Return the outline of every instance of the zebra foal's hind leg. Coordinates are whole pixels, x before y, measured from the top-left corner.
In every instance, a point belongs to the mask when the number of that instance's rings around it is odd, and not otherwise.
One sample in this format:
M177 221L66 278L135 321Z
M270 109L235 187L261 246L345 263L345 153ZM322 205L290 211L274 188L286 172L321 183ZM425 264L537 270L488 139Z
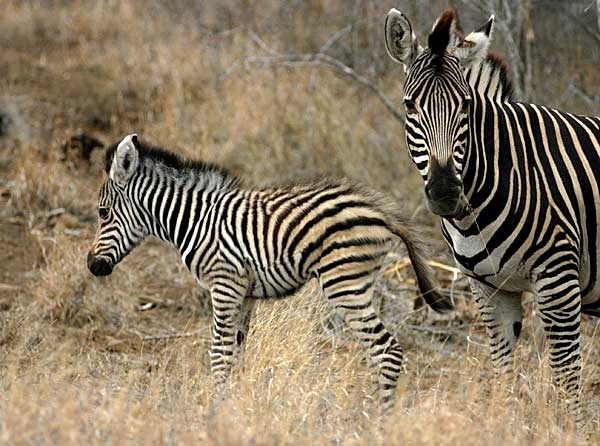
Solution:
M342 266L328 270L318 274L320 285L324 295L332 306L338 311L368 354L372 370L376 371L376 376L371 378L377 383L382 416L388 414L394 405L395 394L398 378L402 369L403 355L401 347L392 335L386 328L374 309L372 301L372 287L375 277L374 266L370 264L362 265L352 264L353 268Z
M256 299L248 297L246 297L243 301L239 314L239 320L238 329L236 333L236 338L237 350L234 354L234 358L243 353L246 341L250 327L250 323L253 316L256 302Z
M522 323L521 293L511 293L494 289L472 279L470 282L481 318L486 328L490 344L491 359L498 378L509 378L513 368L513 352L521 331Z

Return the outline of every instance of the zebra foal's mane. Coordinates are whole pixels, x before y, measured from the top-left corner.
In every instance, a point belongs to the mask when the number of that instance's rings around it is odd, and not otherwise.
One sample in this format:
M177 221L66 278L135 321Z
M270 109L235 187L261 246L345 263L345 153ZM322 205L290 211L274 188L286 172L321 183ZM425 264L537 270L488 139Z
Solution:
M190 159L146 142L139 140L136 148L138 152L140 166L145 165L149 163L160 170L162 166L172 170L179 174L191 174L194 176L199 177L208 175L222 179L223 184L233 187L240 184L240 179L223 167L213 163L198 160ZM108 147L105 152L104 165L107 176L110 172L116 150L120 142L116 142Z

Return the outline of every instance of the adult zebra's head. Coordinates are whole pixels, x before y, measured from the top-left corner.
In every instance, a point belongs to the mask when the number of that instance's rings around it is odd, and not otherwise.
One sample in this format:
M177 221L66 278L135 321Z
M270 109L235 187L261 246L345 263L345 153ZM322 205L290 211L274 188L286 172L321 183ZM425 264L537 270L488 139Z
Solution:
M460 217L466 207L462 177L463 161L469 138L469 116L472 105L472 90L463 72L466 66L485 57L489 43L493 20L493 15L485 26L463 38L457 27L455 10L448 10L436 21L428 38L428 45L426 49L419 45L408 20L401 12L391 9L387 16L385 24L385 37L386 47L392 59L404 65L406 76L404 87L404 103L406 110L406 140L411 157L419 170L425 183L425 195L431 212L446 218Z
M139 160L139 145L136 134L125 137L117 146L110 147L106 154L106 171L108 175L99 192L98 207L99 224L96 236L87 258L88 269L96 276L105 276L111 274L113 267L138 245L149 233L139 208L130 197L135 195L136 182L134 179Z

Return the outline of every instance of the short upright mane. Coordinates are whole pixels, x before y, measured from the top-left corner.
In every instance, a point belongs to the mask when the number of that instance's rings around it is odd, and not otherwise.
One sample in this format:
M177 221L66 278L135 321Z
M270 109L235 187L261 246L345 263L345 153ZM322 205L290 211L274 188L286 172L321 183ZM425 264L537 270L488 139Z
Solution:
M160 147L151 145L140 140L137 147L141 164L146 160L150 160L155 163L160 164L178 171L184 171L202 173L213 173L218 175L233 182L237 182L237 178L230 173L227 169L213 163L189 159L164 149ZM109 146L105 153L105 170L107 174L110 172L115 152L119 144L118 142Z
M467 80L474 89L484 96L499 102L512 101L514 98L514 86L510 76L508 66L504 59L493 53L488 53L485 59L476 62L465 68L464 73Z
M448 8L436 22L431 33L428 38L428 47L432 54L440 56L443 56L450 41L450 37L452 30L452 25L457 15L455 10L452 8Z

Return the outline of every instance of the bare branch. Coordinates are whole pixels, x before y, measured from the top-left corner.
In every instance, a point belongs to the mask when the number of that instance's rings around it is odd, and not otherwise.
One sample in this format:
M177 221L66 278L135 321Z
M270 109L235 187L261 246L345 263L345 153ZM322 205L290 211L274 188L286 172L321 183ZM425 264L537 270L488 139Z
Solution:
M254 31L250 30L249 33L250 38L261 48L266 51L270 54L275 56L281 54L269 47L260 36L257 35Z
M591 95L587 93L573 84L570 84L567 89L563 97L575 96L583 100L593 113L597 107L598 101L600 101L600 96L596 95L596 96Z
M237 62L232 65L220 76L219 81L228 76L234 71L242 67L248 67L252 65L257 65L265 67L275 65L284 66L290 68L312 67L323 68L330 68L350 78L376 95L390 113L399 121L404 122L404 115L396 109L390 100L374 82L367 78L359 74L353 69L334 57L318 52L320 53L290 54L283 54L275 56L256 57L258 56L249 57L240 62Z
M358 22L350 24L331 35L331 36L321 47L319 51L321 53L325 53L336 43L343 37L348 34L357 26Z
M577 25L591 37L596 40L596 42L600 43L600 9L598 11L598 19L599 31L597 32L592 28L591 28L578 16L572 13L567 9L565 7L564 13L577 23ZM600 8L600 0L596 0L598 1L598 7Z
M180 338L195 337L203 335L208 332L208 328L202 328L192 332L182 332L170 333L154 335L145 335L137 331L133 331L133 333L140 337L143 341L160 340Z
M597 17L597 21L598 31L600 34L600 0L596 0Z

